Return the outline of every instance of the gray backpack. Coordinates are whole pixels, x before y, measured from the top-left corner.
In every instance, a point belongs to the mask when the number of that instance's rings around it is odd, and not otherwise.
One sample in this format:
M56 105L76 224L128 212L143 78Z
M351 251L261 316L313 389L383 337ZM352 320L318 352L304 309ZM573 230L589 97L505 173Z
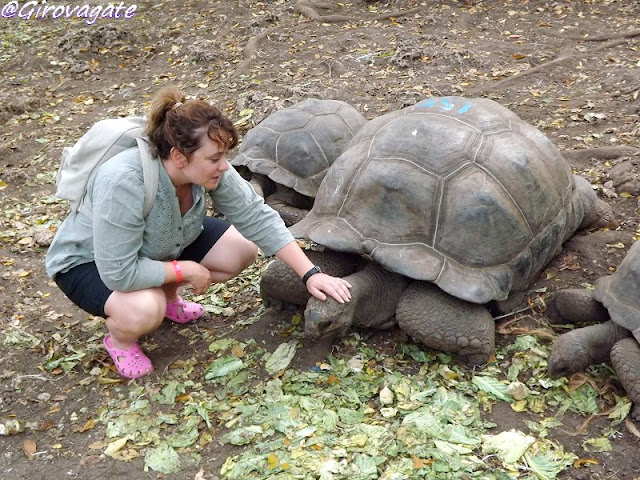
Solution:
M127 117L102 120L96 123L71 147L64 147L56 181L57 189L55 196L68 200L72 211L76 212L81 206L91 174L102 164L124 150L137 146L141 153L145 192L145 199L143 211L145 218L152 208L158 188L159 160L152 157L149 149L148 140L142 135L147 121L144 117Z

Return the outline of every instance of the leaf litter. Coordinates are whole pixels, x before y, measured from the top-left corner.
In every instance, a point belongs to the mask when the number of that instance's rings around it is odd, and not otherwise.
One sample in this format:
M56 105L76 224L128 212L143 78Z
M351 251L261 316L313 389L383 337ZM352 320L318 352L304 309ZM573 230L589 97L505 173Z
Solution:
M270 353L251 339L243 341L221 335L235 329L235 325L223 324L217 333L192 331L193 339L209 339L205 364L193 358L174 361L152 384L112 382L110 370L96 368L102 320L89 318L76 335L65 321L49 342L43 370L64 375L79 365L93 372L82 383L97 381L111 392L94 415L76 430L79 434L102 424L106 438L95 446L108 456L124 462L144 458L144 470L170 474L198 465L202 448L212 444L243 446L243 452L227 457L220 470L221 478L232 480L314 478L324 480L355 479L407 479L412 478L553 479L571 465L586 465L590 459L582 459L549 438L549 430L563 427L562 416L568 411L587 416L601 415L602 394L591 377L604 378L611 373L602 366L592 368L582 381L552 380L545 375L549 346L532 335L518 335L512 343L496 352L495 361L473 372L454 364L450 355L430 352L409 341L399 342L396 352L387 353L369 345L366 338L355 332L343 339L340 350L304 372L290 366L301 346L302 328L300 315L295 313L287 330L289 338ZM594 438L585 439L582 444L586 452L605 452L612 447L608 439L625 419L632 405L626 397L615 396L612 408L606 413L611 423ZM495 424L483 419L498 401L507 403L516 412L534 413L539 420L526 422L528 431L498 431ZM256 286L262 265L247 273L252 277L205 294L201 300L237 305L243 288ZM4 342L19 348L43 348L41 339L15 328L4 333ZM246 315L260 318L261 306L254 304ZM84 336L84 348L80 350L77 335Z
M289 366L300 345L296 339L284 342L271 354L252 341L242 342L228 337L212 341L207 351L214 357L205 369L204 381L191 370L169 369L151 391L137 382L112 387L115 394L100 410L96 421L105 425L105 445L115 459L127 460L144 455L144 469L172 474L198 462L201 449L212 442L244 447L242 453L229 456L222 465L220 477L229 480L314 478L324 480L355 479L406 479L413 478L552 479L580 459L547 436L550 430L562 426L562 414L569 410L586 415L599 413L597 401L599 394L588 381L571 391L566 379L550 380L545 374L547 347L531 336L523 335L497 353L495 362L474 373L451 362L450 355L429 353L410 342L401 343L401 354L395 358L368 346L365 339L355 333L343 339L346 354L329 355L326 362L302 372ZM496 425L482 418L498 402L508 402L514 410L538 414L538 421L528 421L528 432L516 430L496 431ZM608 415L620 424L631 406L625 397L618 397L619 402ZM584 440L587 451L606 451L608 431L602 431L602 437ZM517 401L508 394L510 384L526 384L529 394Z

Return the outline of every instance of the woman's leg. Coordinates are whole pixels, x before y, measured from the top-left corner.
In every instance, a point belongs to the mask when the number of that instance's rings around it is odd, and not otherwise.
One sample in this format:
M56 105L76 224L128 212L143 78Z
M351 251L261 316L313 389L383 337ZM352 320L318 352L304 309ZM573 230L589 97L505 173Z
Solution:
M106 319L109 334L104 340L104 345L114 361L119 372L127 378L137 378L153 371L152 363L140 349L136 342L139 337L157 328L163 320L166 307L166 299L163 289L158 287L129 293L117 292L108 289L100 277L95 262L90 262L73 268L67 272L56 275L55 281L68 298L75 304L87 312Z
M158 287L131 292L113 292L106 301L104 308L106 316L106 323L111 339L112 345L118 349L127 350L143 335L157 329L163 320L166 309L166 297L163 289Z
M255 261L258 253L258 249L256 245L245 238L231 225L215 244L211 247L200 263L211 271L211 283L217 283L224 282L236 276Z
M246 239L227 221L211 217L205 217L203 224L203 231L195 241L187 247L178 260L189 260L197 262L208 268L211 273L211 283L217 283L226 281L234 277L256 260L258 249L254 244ZM181 323L195 319L202 314L202 307L197 304L188 302L184 303L179 299L178 292L179 284L175 283L163 285L167 301L171 305L169 317Z

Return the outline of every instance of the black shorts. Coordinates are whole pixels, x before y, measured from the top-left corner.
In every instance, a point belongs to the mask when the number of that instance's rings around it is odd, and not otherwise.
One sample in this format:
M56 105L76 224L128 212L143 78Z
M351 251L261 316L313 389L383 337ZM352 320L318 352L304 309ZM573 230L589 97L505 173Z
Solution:
M105 317L104 307L107 300L113 291L106 287L99 274L95 262L91 262L76 266L66 272L57 274L54 280L63 293L76 305L85 311L93 315ZM226 221L211 217L205 217L203 223L203 230L193 243L186 247L178 259L200 262L231 225Z

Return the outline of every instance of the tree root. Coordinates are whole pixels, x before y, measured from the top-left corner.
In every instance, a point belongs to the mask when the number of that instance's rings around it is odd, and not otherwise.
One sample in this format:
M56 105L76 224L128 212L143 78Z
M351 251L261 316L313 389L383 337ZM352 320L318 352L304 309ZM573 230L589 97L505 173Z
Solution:
M561 152L564 158L572 162L576 162L586 161L594 159L599 160L609 160L618 158L623 156L640 155L640 149L628 146L614 146L612 147L603 147L588 149L570 150Z
M545 35L563 39L564 40L571 40L589 42L600 42L613 40L618 39L624 39L633 38L640 35L640 29L633 29L626 32L621 32L613 33L609 35L604 35L592 37L567 36L550 32L544 32Z
M419 6L408 10L393 12L381 15L370 17L361 17L341 15L320 15L314 7L328 8L324 5L312 5L306 0L299 0L294 6L294 12L299 13L314 21L326 23L351 22L364 21L378 21L405 16L415 13L421 9Z
M328 10L334 9L333 5L321 2L316 2L312 5L306 0L299 0L294 6L294 12L304 16L315 22L330 23L366 21L380 21L409 15L420 11L422 7L416 7L408 10L392 12L372 17L359 17L340 15L323 15L319 14L316 8ZM275 32L280 27L273 27L262 32L250 38L243 50L243 55L244 59L230 76L229 78L233 79L247 72L257 57L257 49L260 42L269 35Z
M491 85L470 90L468 93L473 96L479 96L480 94L499 89L517 81L524 77L536 74L553 66L566 62L573 62L581 60L581 56L573 55L566 55L541 64L505 79L497 82ZM602 45L588 52L590 54L596 53L600 51L608 49L627 42L627 39L617 39Z
M257 49L259 42L278 28L274 27L263 31L249 39L243 50L243 56L245 60L241 62L230 77L234 78L246 72L250 67L257 55Z
M409 10L393 12L376 16L370 19L364 19L371 21L379 21L388 19L393 18L398 18L412 14L416 13L422 9L421 7L415 7Z
M630 94L635 92L638 90L640 90L640 84L639 84L632 87L619 92L620 93L613 94L613 97L618 97L624 95Z

